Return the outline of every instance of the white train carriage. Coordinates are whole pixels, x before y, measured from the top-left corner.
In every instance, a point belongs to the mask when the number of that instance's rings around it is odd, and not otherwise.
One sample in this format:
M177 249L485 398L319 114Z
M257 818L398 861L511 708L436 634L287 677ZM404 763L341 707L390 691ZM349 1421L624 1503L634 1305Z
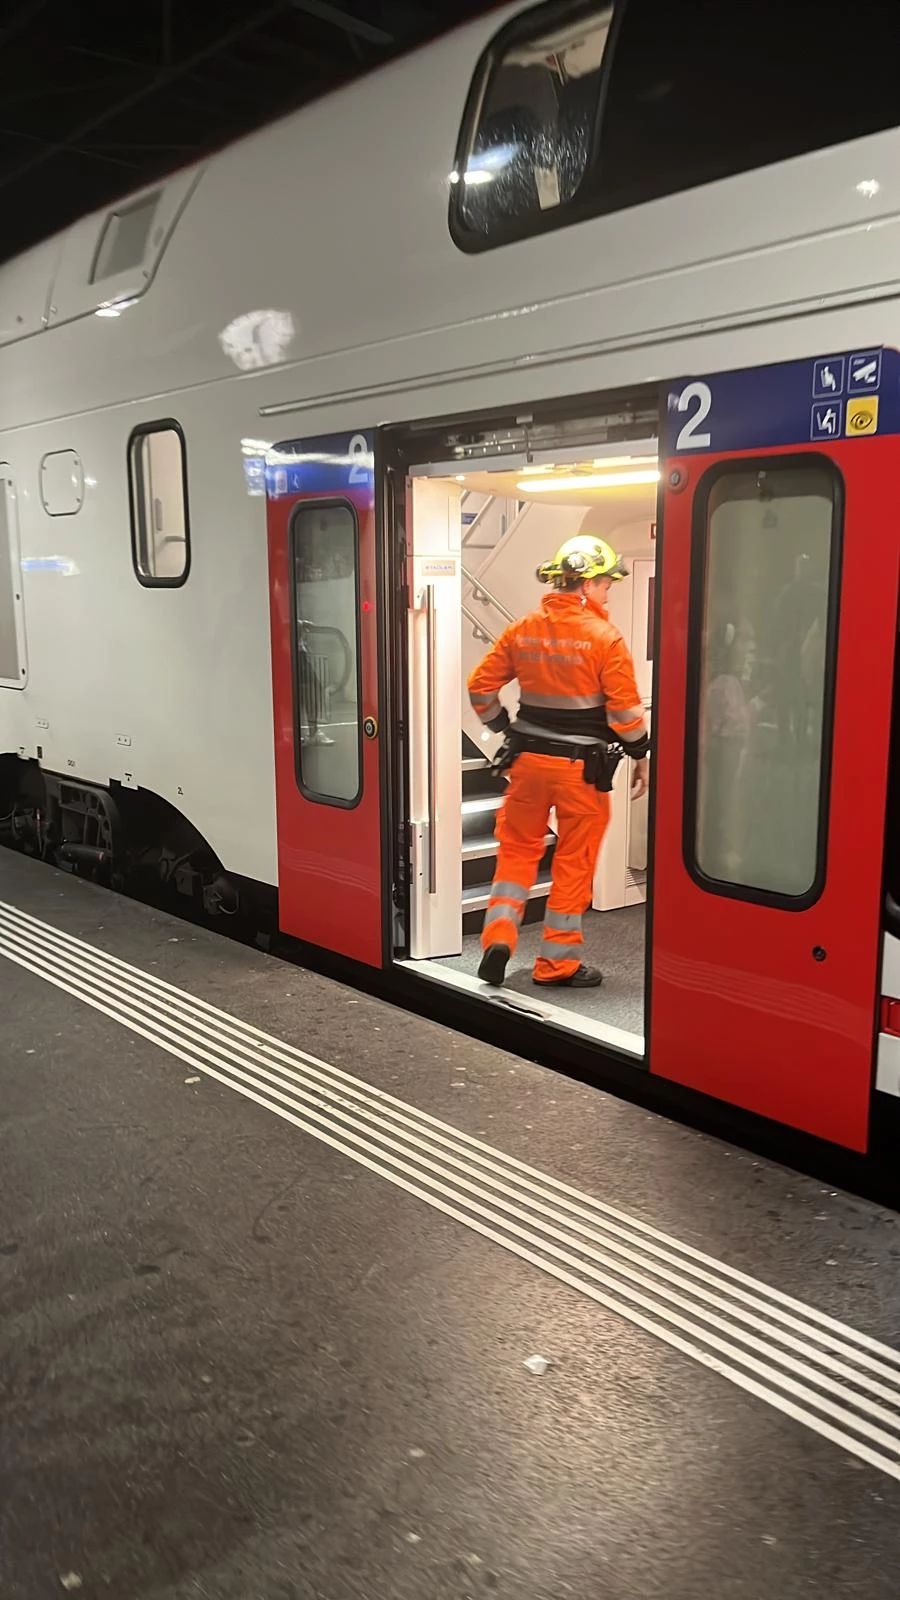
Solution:
M286 936L454 989L467 1004L505 1006L520 1027L572 1038L604 1058L857 1150L869 1149L900 1082L897 863L886 811L891 770L898 555L900 149L887 11L850 30L752 3L736 37L730 12L577 2L500 10L47 241L0 270L0 829L6 842L124 886L163 880L215 913L273 917ZM534 603L536 562L582 526L604 533L633 560L634 580L616 596L654 729L651 807L620 797L595 882L591 927L609 978L594 1002L537 999L524 979L490 998L473 977L477 922L490 879L498 792L465 705L464 674L508 619ZM716 746L706 708L715 675L730 682L741 749ZM546 860L532 894L539 917L554 841L549 817Z

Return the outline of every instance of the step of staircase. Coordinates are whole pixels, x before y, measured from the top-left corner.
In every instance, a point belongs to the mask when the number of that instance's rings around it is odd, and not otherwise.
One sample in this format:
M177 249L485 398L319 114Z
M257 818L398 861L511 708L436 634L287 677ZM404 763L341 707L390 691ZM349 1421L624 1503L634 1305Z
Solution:
M492 835L489 839L464 839L462 845L462 858L464 862L497 856L497 844ZM551 849L556 844L556 835L548 830L544 843L545 851Z

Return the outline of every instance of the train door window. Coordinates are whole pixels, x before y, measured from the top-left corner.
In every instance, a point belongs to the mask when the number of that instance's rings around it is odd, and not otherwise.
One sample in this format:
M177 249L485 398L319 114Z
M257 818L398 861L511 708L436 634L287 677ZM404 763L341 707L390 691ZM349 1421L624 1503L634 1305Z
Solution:
M458 188L458 218L465 233L484 237L506 229L507 225L566 205L578 193L591 155L598 103L600 71L612 16L612 6L590 7L590 15L566 23L555 6L555 22L542 27L528 17L525 30L513 30L505 47L501 44L487 76L474 128L451 180Z
M836 541L839 524L839 481L831 466L817 457L711 469L707 491L699 495L692 610L693 748L686 769L688 778L686 855L702 885L747 898L806 905L818 895L824 858L825 830L823 798L827 779L831 687L836 639Z
M149 424L134 431L129 444L129 478L134 568L140 582L146 586L173 587L184 583L188 575L190 560L190 538L185 447L183 434L177 422L167 420Z
M302 503L294 513L291 529L297 775L301 791L311 799L344 807L356 806L361 796L361 762L358 527L355 512L348 502Z

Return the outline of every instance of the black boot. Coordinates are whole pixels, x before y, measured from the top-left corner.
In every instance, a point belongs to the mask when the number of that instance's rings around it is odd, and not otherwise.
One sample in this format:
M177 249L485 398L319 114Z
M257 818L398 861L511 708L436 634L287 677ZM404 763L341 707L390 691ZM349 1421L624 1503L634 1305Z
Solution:
M603 981L603 974L597 969L581 964L575 973L567 977L556 979L540 979L534 978L533 982L539 986L556 987L566 987L577 989L599 987Z
M504 980L506 968L512 952L507 944L495 943L485 949L478 970L478 978L494 987L501 987Z

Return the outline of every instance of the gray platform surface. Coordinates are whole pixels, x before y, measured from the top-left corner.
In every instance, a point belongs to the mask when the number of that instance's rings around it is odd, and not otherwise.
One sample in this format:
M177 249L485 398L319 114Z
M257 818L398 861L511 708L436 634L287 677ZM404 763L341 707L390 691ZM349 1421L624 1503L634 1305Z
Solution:
M212 1080L110 1017L0 956L0 1592L5 1600L40 1600L69 1591L124 1600L573 1600L895 1600L900 1589L900 1483L561 1282ZM426 1021L10 855L0 855L0 900L132 962L678 1238L895 1346L900 1339L899 1218ZM545 1376L532 1377L521 1363L535 1352L553 1360Z

